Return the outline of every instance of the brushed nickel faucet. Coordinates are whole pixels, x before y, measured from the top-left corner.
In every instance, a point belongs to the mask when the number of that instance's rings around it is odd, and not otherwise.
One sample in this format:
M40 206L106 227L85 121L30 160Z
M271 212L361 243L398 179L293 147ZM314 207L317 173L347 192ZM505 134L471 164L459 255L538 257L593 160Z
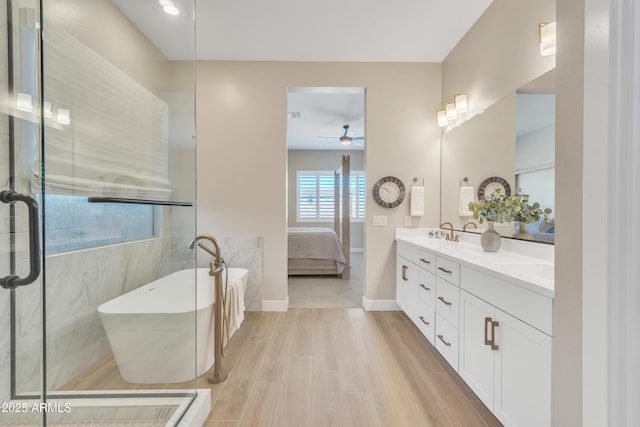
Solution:
M475 229L477 229L477 224L471 220L463 225L463 231L466 231L467 226L471 226Z
M446 236L446 240L455 242L459 242L459 237L455 235L454 234L454 230L453 226L451 222L445 222L440 225L440 228L445 228L445 225L448 225L450 228L450 233Z
M207 379L209 383L214 384L223 382L227 379L228 374L223 367L223 325L227 323L227 337L228 335L228 325L227 320L224 314L227 311L225 306L226 302L225 297L227 291L223 292L222 277L222 273L226 265L220 254L221 252L220 247L216 239L209 235L199 235L190 243L189 248L193 249L196 244L214 257L214 261L210 265L209 276L214 276L214 288L215 292L214 307L214 363L213 372L208 375ZM208 240L215 246L215 252L199 241Z
M210 254L214 257L214 262L210 264L210 270L209 275L213 277L216 272L222 265L224 261L220 254L221 252L220 247L216 239L209 235L199 235L189 244L189 249L193 249L197 242L198 246ZM215 248L215 252L205 245L199 241L202 240L208 240L213 244Z

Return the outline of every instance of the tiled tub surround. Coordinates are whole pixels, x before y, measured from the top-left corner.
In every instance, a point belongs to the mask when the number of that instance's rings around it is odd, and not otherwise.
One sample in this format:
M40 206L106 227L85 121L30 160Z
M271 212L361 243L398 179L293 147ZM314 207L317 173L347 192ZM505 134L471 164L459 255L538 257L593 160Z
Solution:
M262 296L263 268L262 259L263 238L251 236L222 236L214 235L221 249L221 255L229 267L245 268L249 271L249 275L245 295L245 306L247 311L262 311ZM198 253L197 263L198 267L207 267L211 261L211 256L201 249Z
M47 373L48 389L54 390L111 352L97 309L100 304L177 270L193 267L193 253L188 248L187 238L179 237L151 239L47 256L45 265L47 310ZM41 304L41 280L21 290L16 299L18 317L16 321L17 372L16 379L18 392L26 392L40 388L40 377L33 372L40 372L41 330L40 320ZM5 355L1 358L0 373L8 372L9 358ZM2 330L10 331L9 316L0 315Z
M460 233L463 241L459 243L428 237L426 230L397 229L396 234L397 249L396 266L397 270L396 289L396 302L423 334L484 403L505 426L549 426L551 422L551 369L552 315L554 288L553 246L503 239L503 248L497 252L485 252L480 248L478 234Z

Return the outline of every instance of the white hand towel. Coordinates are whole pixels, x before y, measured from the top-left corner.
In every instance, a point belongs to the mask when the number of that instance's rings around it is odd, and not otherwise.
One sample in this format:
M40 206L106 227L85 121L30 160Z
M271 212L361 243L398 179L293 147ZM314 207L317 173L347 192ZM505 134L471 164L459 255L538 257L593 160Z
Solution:
M420 216L424 215L425 202L424 193L424 186L417 186L415 185L411 187L410 212L410 216Z
M472 211L468 208L469 203L474 201L475 199L474 197L475 191L473 186L460 186L459 201L459 216L471 216L473 215Z

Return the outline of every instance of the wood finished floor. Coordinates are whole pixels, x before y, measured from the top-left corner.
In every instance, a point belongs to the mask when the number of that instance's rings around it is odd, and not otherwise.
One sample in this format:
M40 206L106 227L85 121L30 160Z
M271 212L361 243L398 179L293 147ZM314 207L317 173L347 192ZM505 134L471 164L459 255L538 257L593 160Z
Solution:
M291 426L327 427L334 426L380 426L401 427L432 426L489 427L501 425L402 312L366 312L360 308L342 309L318 309L298 308L284 313L262 312L247 312L244 322L228 344L224 368L230 373L226 382L214 385L208 383L205 375L197 380L197 388L211 388L212 408L204 427L274 426ZM67 390L148 388L153 389L187 388L194 384L158 384L146 386L136 386L122 381L112 358L107 358L62 387Z

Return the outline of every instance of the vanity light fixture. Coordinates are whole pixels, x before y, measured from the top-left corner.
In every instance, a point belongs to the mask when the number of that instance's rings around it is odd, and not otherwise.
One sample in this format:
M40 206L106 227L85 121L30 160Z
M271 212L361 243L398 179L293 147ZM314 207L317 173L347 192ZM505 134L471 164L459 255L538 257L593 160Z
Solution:
M52 105L50 102L46 101L43 104L43 114L45 118L51 118L53 114L52 111Z
M21 111L29 112L33 112L34 107L33 106L33 100L31 95L29 94L20 92L17 96L16 104L16 108Z
M540 55L544 56L548 56L556 53L556 22L549 23L539 23L539 35Z
M445 108L446 114L447 119L450 121L456 120L457 116L456 108L455 107L455 103L451 102L452 103L447 103Z
M458 114L466 112L468 110L467 99L467 95L465 94L457 94L459 95L454 95L454 99L455 109Z
M57 122L64 125L70 125L70 111L67 109L58 108L57 118Z
M439 127L442 127L447 126L448 122L448 121L445 110L438 110L437 113L437 122Z
M175 16L179 15L180 11L179 10L171 0L159 0L159 4L163 7L164 12L170 15Z

